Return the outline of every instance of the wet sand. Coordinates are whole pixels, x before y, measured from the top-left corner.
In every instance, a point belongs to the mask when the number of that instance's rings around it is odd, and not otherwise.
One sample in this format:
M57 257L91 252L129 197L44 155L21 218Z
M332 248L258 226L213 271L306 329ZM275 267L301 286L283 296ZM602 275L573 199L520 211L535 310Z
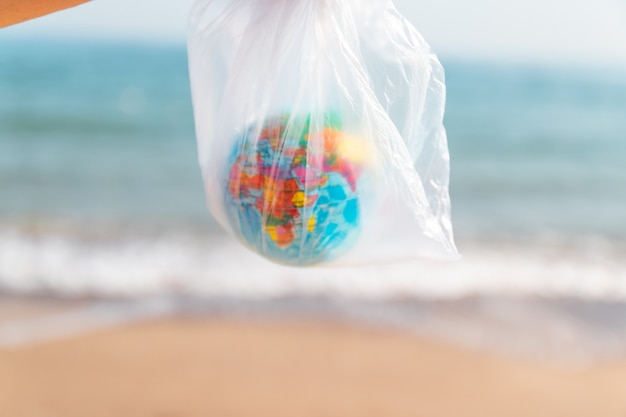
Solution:
M0 350L0 416L127 417L152 416L253 416L257 417L328 416L508 416L581 416L626 417L626 361L612 361L586 367L566 368L465 349L424 339L406 332L375 329L325 320L272 320L197 318L172 318L100 330L65 339Z

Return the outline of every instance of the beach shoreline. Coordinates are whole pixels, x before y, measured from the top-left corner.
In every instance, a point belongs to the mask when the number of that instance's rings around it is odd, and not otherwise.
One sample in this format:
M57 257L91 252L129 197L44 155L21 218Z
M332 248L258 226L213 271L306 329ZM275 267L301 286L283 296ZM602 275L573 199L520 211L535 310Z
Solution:
M349 415L378 416L477 416L496 415L517 416L544 415L573 417L595 415L623 417L626 412L626 358L582 367L567 368L463 348L395 329L383 329L325 319L284 318L168 317L122 326L113 326L62 339L9 348L0 349L0 415L127 416L289 416L338 416Z
M155 320L176 318L218 320L320 321L376 329L397 331L479 352L485 352L548 364L575 366L626 359L626 303L568 298L493 296L472 296L456 298L435 298L401 297L377 300L329 296L244 297L199 297L171 294L136 297L62 296L51 293L21 294L0 293L0 348L18 347L75 337L104 329Z

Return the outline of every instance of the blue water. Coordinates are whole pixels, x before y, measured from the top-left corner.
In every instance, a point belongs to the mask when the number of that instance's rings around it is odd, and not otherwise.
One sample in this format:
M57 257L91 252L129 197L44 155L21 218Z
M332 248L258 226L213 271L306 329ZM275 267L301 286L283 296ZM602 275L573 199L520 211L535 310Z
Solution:
M222 236L206 210L197 156L185 48L181 46L149 46L98 43L12 42L0 39L0 290L19 291L49 290L73 293L131 294L172 290L209 295L230 296L339 293L365 297L420 296L453 296L499 292L626 299L626 75L610 71L516 66L442 59L447 74L448 100L446 118L451 156L451 191L455 232L464 260L458 264L384 269L323 277L318 271L294 273L262 262Z
M71 222L144 223L153 225L209 224L196 162L193 121L184 47L154 47L107 44L14 43L0 45L0 221L60 221ZM605 234L626 237L626 77L558 70L449 62L443 60L447 70L448 93L447 124L452 162L451 194L458 237L547 232Z
M193 122L184 48L159 48L98 44L21 44L0 45L0 221L74 222L141 223L160 225L208 222L204 205L203 192L196 162Z
M151 227L210 227L196 161L193 121L184 47L154 47L112 44L48 43L0 43L0 223L60 223L145 225ZM457 238L513 237L550 232L626 237L626 78L614 74L448 61L442 59L447 71L448 105L446 118L452 162L451 190Z
M626 234L626 75L559 69L517 68L493 66L452 64L448 66L448 109L446 117L452 158L452 179L451 190L458 234L470 231L474 234L533 234L551 232L566 234L600 234L623 238Z

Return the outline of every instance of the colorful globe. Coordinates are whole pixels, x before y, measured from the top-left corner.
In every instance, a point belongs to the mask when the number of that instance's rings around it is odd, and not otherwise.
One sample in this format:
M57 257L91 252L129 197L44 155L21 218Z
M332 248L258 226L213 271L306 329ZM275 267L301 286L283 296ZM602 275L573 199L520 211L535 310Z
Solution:
M349 145L354 145L354 140L345 136L338 118L334 116L325 117L321 127L312 130L310 117L299 120L286 116L268 120L261 128L252 126L236 140L229 159L226 192L226 208L231 225L241 240L255 251L275 262L293 265L312 265L330 260L343 253L353 245L359 233L361 208L359 192L360 187L361 167L357 158L350 158Z

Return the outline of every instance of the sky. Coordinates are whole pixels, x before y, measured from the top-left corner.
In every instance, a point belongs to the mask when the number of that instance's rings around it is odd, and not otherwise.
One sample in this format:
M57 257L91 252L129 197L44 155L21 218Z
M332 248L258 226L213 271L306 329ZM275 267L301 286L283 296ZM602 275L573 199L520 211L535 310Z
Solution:
M626 67L626 0L454 0L395 0L396 6L418 29L438 54L450 57L546 63ZM83 38L111 39L171 43L184 43L188 14L193 0L96 0L82 6L0 31L0 37L58 37L77 36Z

